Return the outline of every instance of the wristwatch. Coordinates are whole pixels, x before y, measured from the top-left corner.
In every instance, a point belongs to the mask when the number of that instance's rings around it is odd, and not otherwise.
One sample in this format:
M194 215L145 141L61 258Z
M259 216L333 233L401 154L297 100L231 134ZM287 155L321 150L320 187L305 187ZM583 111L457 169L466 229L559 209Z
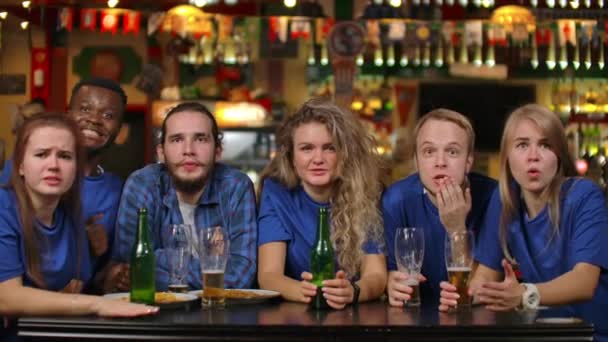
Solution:
M350 281L351 285L352 286L354 291L353 300L351 304L354 306L357 306L359 301L360 291L360 287L354 282L356 281Z
M521 284L525 287L525 291L522 295L522 301L521 306L522 304L523 309L529 309L534 310L538 308L540 303L540 295L538 289L534 284L528 283Z

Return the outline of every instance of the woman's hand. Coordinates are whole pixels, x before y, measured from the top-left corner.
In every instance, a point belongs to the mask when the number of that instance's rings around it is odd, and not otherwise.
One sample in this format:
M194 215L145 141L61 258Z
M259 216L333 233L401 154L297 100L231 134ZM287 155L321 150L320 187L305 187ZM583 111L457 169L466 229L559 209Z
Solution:
M525 291L524 286L519 283L511 266L504 258L502 264L505 276L503 282L489 282L482 284L481 288L477 291L477 297L480 303L486 304L487 309L495 311L508 311L516 308L521 304L522 296Z
M440 300L439 311L446 312L451 308L455 308L457 305L457 300L461 297L457 292L457 288L453 285L443 280L440 284L441 291L440 294Z
M313 276L310 272L302 272L301 276L302 280L300 282L300 291L302 296L301 301L305 303L310 303L312 299L316 294L317 286L311 283Z
M400 307L404 306L405 302L411 299L411 294L413 293L413 289L409 286L405 284L408 278L408 275L402 272L396 271L390 271L389 276L387 287L387 291L389 299L389 303L391 306ZM419 274L419 282L423 282L427 280L423 275Z
M121 300L112 300L104 298L100 298L95 305L95 311L98 316L103 317L132 317L155 314L159 311L158 307L151 306L133 303Z
M329 306L335 309L343 309L348 304L352 303L354 295L354 290L350 282L346 277L346 273L341 270L336 273L336 279L327 280L323 281L323 286L322 290L325 298Z

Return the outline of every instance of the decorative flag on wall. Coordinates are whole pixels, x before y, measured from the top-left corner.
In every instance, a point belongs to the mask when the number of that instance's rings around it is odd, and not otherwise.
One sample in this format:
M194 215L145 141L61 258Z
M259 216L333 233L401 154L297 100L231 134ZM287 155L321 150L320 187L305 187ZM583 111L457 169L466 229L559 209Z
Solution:
M576 37L576 26L574 20L558 20L559 45L562 46L568 43L572 44L573 46L577 46Z
M116 34L118 27L118 17L117 13L113 10L103 10L101 13L101 32L111 32L112 34Z
M401 22L393 22L389 24L388 37L388 39L392 41L400 41L404 39L405 37L405 24Z
M292 39L296 39L301 38L307 39L309 38L311 29L309 20L305 19L293 19L290 24L290 34Z
M136 35L139 35L141 15L140 12L136 11L127 11L123 16L123 34L127 34L131 32L132 32Z
M466 21L465 26L465 42L466 46L473 46L471 45L480 46L482 45L483 32L482 27L482 20L469 20L471 21Z
M97 15L96 9L90 9L86 8L88 9L81 9L80 16L80 29L83 30L89 30L94 31L96 27L96 13Z
M71 31L73 26L73 10L70 8L63 8L59 10L58 15L58 25L57 29L59 30L66 29L67 31Z

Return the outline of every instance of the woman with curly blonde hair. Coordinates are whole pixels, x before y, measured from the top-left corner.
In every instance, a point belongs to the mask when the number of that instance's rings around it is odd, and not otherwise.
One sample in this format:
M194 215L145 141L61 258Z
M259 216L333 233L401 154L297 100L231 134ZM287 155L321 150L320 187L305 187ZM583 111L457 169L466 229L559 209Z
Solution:
M316 293L316 286L311 283L312 275L309 271L309 257L316 235L318 208L330 207L330 237L334 247L339 270L334 279L325 281L322 290L329 306L340 310L349 304L378 298L384 290L387 275L384 255L382 251L383 232L381 216L378 205L382 189L380 178L381 160L377 154L375 142L356 117L325 99L312 99L303 104L295 113L284 120L277 131L277 155L262 173L262 188L260 192L260 200L258 250L258 280L261 288L275 290L288 300L309 303Z

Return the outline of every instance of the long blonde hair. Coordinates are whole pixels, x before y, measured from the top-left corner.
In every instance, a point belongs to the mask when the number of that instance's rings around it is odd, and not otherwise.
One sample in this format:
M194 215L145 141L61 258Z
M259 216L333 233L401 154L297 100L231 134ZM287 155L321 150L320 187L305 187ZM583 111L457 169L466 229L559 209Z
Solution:
M499 187L502 204L502 209L500 221L500 239L503 252L509 261L514 262L507 245L507 227L517 215L521 204L519 193L513 185L515 181L508 160L509 153L512 148L516 126L523 120L528 120L534 123L541 131L548 141L550 148L557 157L558 161L557 172L547 187L542 191L541 196L548 203L549 217L553 227L553 233L549 240L559 233L560 213L560 193L561 187L566 178L575 175L575 168L569 153L563 126L556 114L539 104L528 104L514 110L506 121L501 142L500 155L500 166Z
M282 122L277 131L277 155L261 173L261 185L268 176L275 179L291 190L300 184L293 162L294 152L293 134L296 128L306 123L315 122L325 125L330 133L337 152L338 160L337 170L330 199L331 209L331 239L337 253L337 259L341 267L351 277L358 274L364 253L363 244L369 240L383 246L383 227L381 215L378 207L382 189L380 174L383 163L377 152L375 141L356 117L326 99L319 98L306 101L297 111ZM259 195L262 190L260 186Z

